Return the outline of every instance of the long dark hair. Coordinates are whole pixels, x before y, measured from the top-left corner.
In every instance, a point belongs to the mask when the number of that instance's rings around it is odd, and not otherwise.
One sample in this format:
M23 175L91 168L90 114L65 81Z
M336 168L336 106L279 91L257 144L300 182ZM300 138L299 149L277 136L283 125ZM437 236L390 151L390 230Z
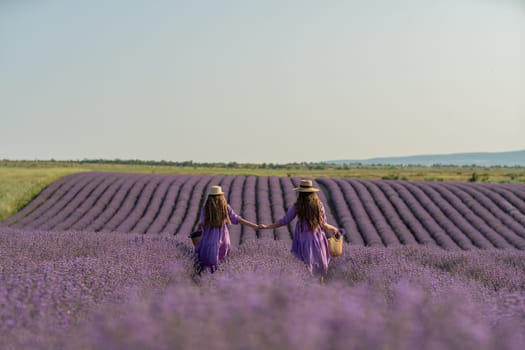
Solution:
M315 192L299 192L296 203L296 212L299 219L306 221L306 222L311 230L314 231L323 223L322 209L322 204L318 196Z
M228 213L227 207L227 203L224 195L220 194L221 195L208 195L204 208L204 222L205 226L212 227L221 227L226 223L230 224L231 222Z

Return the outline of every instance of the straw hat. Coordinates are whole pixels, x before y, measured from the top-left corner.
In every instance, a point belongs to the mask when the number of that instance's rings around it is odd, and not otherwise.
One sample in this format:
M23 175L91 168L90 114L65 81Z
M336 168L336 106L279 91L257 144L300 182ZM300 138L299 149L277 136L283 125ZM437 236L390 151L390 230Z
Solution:
M300 187L295 188L295 191L298 192L317 192L320 190L318 189L313 187L313 184L311 180L301 180L300 185Z
M222 190L221 186L211 186L209 190L208 195L220 195L224 194Z

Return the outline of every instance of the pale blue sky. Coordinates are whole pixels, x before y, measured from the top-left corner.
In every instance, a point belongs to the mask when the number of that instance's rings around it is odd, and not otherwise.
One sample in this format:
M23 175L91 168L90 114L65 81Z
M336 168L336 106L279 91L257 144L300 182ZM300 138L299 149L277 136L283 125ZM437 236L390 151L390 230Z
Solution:
M249 1L142 1L0 0L0 159L41 159L126 158L206 161L273 162L278 163L461 152L525 150L525 1L517 0Z

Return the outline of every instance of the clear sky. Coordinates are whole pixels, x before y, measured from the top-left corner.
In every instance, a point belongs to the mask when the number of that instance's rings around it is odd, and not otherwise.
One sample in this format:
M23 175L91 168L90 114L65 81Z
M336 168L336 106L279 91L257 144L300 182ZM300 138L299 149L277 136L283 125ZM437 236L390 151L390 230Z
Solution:
M216 1L0 0L0 159L64 159L107 158L212 162L228 161L278 163L463 152L525 150L525 0L381 0L310 1L262 0Z

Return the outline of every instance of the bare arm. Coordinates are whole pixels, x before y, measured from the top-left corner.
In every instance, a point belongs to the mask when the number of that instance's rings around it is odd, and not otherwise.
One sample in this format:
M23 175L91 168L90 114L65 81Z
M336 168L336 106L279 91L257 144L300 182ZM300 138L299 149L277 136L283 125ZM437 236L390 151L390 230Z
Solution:
M279 222L274 222L276 223L273 223L269 225L261 225L261 228L264 229L272 229L280 227L284 225Z
M323 229L326 230L330 231L333 233L331 234L336 234L339 230L338 228L334 226L327 223L323 223L322 226Z
M240 223L248 226L256 230L260 228L260 226L245 219L241 217L239 217L239 221Z

